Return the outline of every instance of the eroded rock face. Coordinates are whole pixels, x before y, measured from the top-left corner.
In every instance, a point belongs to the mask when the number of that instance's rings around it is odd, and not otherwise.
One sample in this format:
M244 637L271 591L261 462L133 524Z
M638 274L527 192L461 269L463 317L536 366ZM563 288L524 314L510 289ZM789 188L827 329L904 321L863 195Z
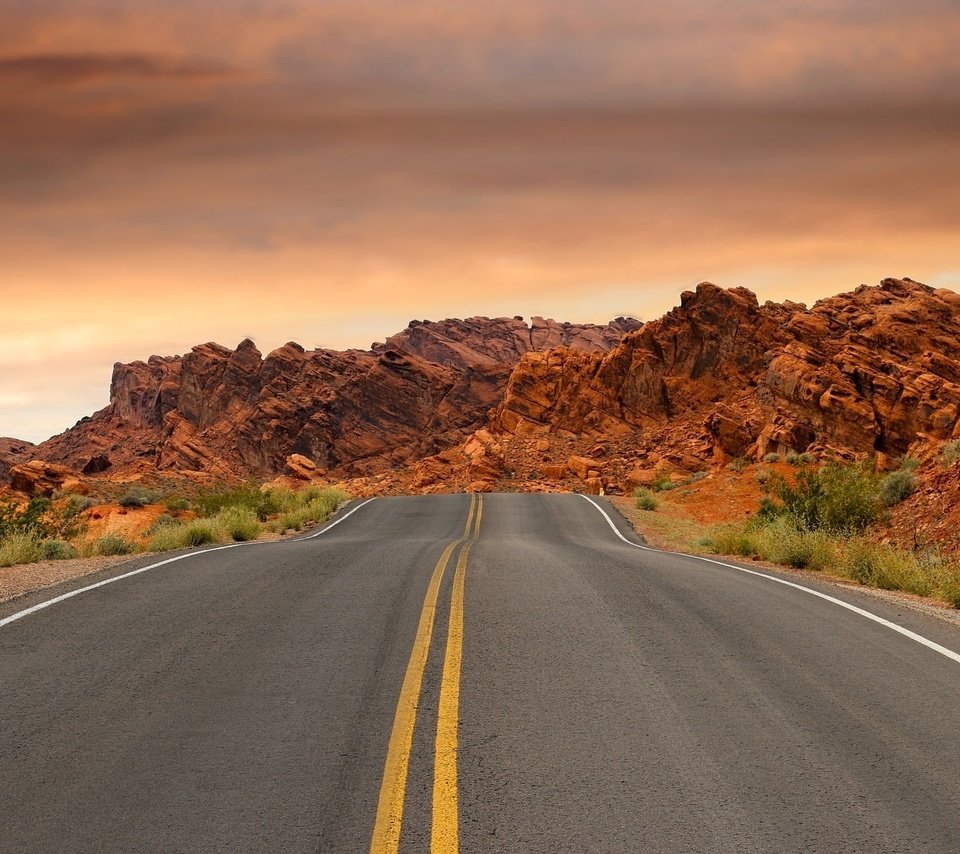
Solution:
M25 463L14 465L9 472L10 485L15 490L30 496L51 496L55 491L63 488L68 484L74 487L73 492L83 492L84 488L80 482L77 473L65 466L38 460L31 460Z
M151 469L231 475L267 475L282 472L291 455L298 455L336 476L365 475L412 462L454 445L485 423L488 410L499 402L511 371L522 355L536 348L563 346L577 353L609 350L640 323L621 318L605 326L562 324L537 318L529 325L519 319L478 319L412 322L407 329L366 351L307 350L291 342L264 356L249 339L232 350L214 343L201 345L182 357L151 357L148 361L115 365L109 406L35 449L35 456L68 465L90 475Z
M22 440L0 437L0 481L5 482L8 478L11 467L30 460L35 447L32 443Z
M810 309L795 303L759 305L753 293L741 288L725 290L707 282L682 295L681 306L630 335L606 354L587 354L564 348L525 355L514 370L492 422L495 428L514 435L638 436L638 443L653 447L651 436L671 447L672 437L662 435L666 424L684 425L676 438L694 446L702 441L720 458L831 447L856 453L879 452L892 457L906 453L915 443L936 442L960 435L960 296L906 279L886 279L877 287L866 287L821 301Z

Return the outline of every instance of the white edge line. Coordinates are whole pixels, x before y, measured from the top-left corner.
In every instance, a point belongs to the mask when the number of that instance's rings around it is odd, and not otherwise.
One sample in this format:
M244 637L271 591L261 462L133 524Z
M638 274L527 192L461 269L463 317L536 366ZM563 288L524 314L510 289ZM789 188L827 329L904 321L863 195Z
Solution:
M214 552L246 546L267 545L275 545L279 543L303 541L320 536L339 524L361 508L375 499L370 498L350 510L345 514L321 530L304 537L287 540L275 541L235 543L197 551L193 551L157 562L102 581L73 590L0 619L0 628L39 611L84 593L137 575L168 564L189 558L209 554Z
M731 569L799 590L810 595L817 597L862 616L904 636L960 664L960 654L951 650L908 629L859 607L832 596L796 583L768 574L698 555L667 551L638 544L630 541L621 533L605 510L589 496L580 494L584 498L600 512L616 535L624 542L633 547L648 551L677 555Z

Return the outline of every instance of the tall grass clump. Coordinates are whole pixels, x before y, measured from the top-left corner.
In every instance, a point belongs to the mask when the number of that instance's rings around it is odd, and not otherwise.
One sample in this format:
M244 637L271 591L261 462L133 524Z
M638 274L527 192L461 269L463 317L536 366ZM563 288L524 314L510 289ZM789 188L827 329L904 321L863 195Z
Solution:
M136 553L139 549L136 543L118 534L107 534L97 539L93 545L93 550L96 555L107 556L124 555Z
M754 535L758 556L771 562L793 567L815 570L821 570L831 565L836 557L836 544L829 534L823 531L799 529L789 518L781 517L759 528Z
M639 487L634 491L635 506L639 509L646 511L656 511L659 502L649 490Z
M47 560L62 560L74 558L78 556L78 550L71 544L63 540L53 539L41 542L40 545L42 552L43 558Z
M43 558L43 550L37 538L33 533L26 531L18 531L7 534L0 542L0 567L6 567L38 561Z
M755 533L742 523L717 526L704 540L704 544L715 554L729 554L750 557L759 556L759 549Z
M326 520L348 496L340 490L311 487L297 492L286 490L271 490L268 494L279 509L279 515L269 526L273 531L299 530L306 526L319 523Z
M955 439L944 444L941 450L940 459L943 466L951 466L960 460L960 439Z
M261 524L255 512L251 508L235 506L221 511L215 516L213 521L234 541L243 542L257 539L261 532Z
M216 519L195 519L175 530L180 530L182 539L182 547L193 547L210 544L225 542L228 538L226 532Z
M863 584L890 590L899 590L924 596L930 596L936 588L932 575L923 568L915 556L910 552L854 538L845 543L840 568L843 574Z
M912 469L901 468L884 476L880 483L880 493L881 499L886 506L891 507L903 501L916 491L916 477Z
M159 528L151 535L147 543L147 550L152 552L167 551L175 550L185 548L186 544L184 532L185 526L179 525L166 525Z

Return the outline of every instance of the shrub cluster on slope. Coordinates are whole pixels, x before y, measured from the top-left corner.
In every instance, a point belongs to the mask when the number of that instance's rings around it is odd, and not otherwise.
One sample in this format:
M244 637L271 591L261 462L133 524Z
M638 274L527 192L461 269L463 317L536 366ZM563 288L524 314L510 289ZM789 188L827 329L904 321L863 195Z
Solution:
M960 566L935 552L912 552L871 541L867 535L872 527L883 518L887 508L907 498L916 488L915 477L916 461L905 459L897 470L881 477L867 464L844 464L831 462L817 470L799 470L793 484L778 474L769 474L762 483L766 494L757 513L745 522L719 527L702 543L716 553L757 558L784 565L815 570L828 569L866 585L940 598L960 608Z
M37 497L23 507L13 502L0 504L0 567L39 561L65 559L79 556L131 554L145 550L164 551L217 543L250 541L259 538L265 532L297 531L327 519L348 496L340 490L312 487L299 491L284 489L261 490L254 483L238 487L199 493L191 502L181 497L168 497L165 502L168 512L158 517L147 533L145 542L113 533L106 534L91 542L84 542L85 529L79 514L93 503L90 499L74 496L58 501ZM159 500L160 496L140 490L132 490L120 498L120 505L132 511ZM197 518L181 519L179 514L191 507Z

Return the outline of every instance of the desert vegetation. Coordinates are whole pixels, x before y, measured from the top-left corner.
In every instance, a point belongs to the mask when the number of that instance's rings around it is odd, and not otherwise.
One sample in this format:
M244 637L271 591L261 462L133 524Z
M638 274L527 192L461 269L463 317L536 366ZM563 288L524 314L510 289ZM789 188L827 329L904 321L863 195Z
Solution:
M262 489L252 482L236 486L196 492L190 496L168 495L141 488L130 489L117 497L117 504L128 512L144 512L149 505L162 505L164 509L142 535L133 536L114 532L88 538L85 511L97 502L87 497L67 495L53 499L35 498L25 504L12 501L0 504L0 567L50 560L166 551L211 544L256 540L265 534L280 534L299 530L327 519L348 496L340 490L313 486L300 490L281 488Z
M717 526L700 544L714 553L749 557L798 568L829 571L862 584L938 598L960 608L960 563L945 557L937 549L913 550L898 548L878 541L876 529L890 507L909 497L916 489L914 460L904 459L896 470L885 475L875 473L870 464L830 462L817 469L800 469L792 483L778 473L768 472L760 484L765 494L756 513L743 522Z

